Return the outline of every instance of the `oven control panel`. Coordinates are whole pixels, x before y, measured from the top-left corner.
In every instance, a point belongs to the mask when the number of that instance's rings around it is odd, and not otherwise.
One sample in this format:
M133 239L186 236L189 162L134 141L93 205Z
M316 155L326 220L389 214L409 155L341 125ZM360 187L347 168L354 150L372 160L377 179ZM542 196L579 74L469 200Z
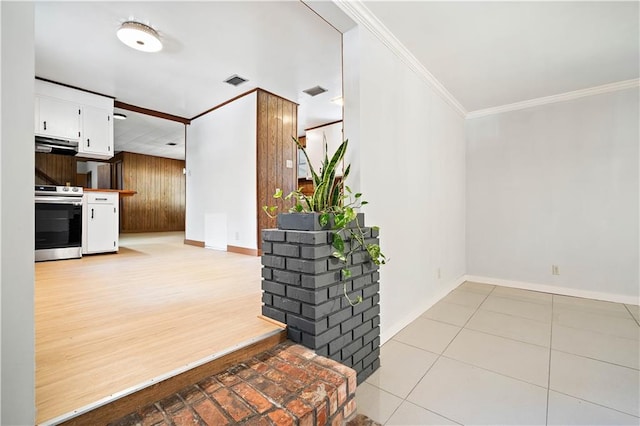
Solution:
M51 195L82 196L83 194L83 187L67 186L43 185L35 185L35 195Z

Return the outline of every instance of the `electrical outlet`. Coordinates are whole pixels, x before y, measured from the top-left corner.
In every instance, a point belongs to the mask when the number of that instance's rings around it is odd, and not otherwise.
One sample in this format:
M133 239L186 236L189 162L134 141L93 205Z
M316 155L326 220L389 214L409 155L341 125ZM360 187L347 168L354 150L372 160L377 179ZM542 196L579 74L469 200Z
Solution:
M559 270L559 269L558 265L552 265L552 275L560 275Z

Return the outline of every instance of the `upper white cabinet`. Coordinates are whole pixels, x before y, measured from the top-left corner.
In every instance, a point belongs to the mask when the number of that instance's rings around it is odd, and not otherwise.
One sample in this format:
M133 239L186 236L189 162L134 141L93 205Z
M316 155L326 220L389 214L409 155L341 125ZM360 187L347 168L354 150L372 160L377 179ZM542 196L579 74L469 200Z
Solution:
M70 88L41 80L35 80L35 135L78 142L78 156L89 158L106 159L113 157L113 99Z
M84 133L79 146L79 152L88 157L105 156L110 159L113 155L113 129L112 114L109 110L88 106L84 106L82 110L82 117Z
M81 133L81 106L75 103L48 97L40 97L36 99L36 113L38 117L36 120L36 134L54 138L59 138L67 140L79 140Z

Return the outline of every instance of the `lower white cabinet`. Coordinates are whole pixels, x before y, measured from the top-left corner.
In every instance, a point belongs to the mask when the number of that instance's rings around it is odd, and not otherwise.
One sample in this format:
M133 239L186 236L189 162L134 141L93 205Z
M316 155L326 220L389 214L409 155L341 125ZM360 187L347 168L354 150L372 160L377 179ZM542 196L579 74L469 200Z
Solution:
M116 192L86 192L84 195L83 206L83 221L82 250L83 254L88 254L110 252L114 252L118 251L119 220L119 194Z

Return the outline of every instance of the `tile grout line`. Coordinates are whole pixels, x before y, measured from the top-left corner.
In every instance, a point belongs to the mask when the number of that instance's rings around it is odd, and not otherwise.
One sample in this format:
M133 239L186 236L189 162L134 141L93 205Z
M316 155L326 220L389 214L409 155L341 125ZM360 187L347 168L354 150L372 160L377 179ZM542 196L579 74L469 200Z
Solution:
M628 304L623 304L623 305L627 311L631 316L636 323L640 326L640 322L633 314L627 305Z
M562 395L582 401L599 407L604 408L608 410L615 411L622 414L636 418L640 419L640 417L630 413L622 411L619 409L603 405L603 404L592 401L572 395L556 390L553 391Z
M551 298L551 319L550 326L549 349L548 373L547 388L546 408L545 421L545 425L548 425L549 421L549 411L550 389L551 366L552 350L553 331L554 315L553 317L554 309L554 296L552 293Z
M393 416L397 411L402 403L407 402L412 403L409 401L407 401L408 396L410 395L438 361L442 358L445 351L460 333L482 305L493 291L497 288L494 285L490 292L486 294L482 302L478 306L474 312L467 320L464 324L456 334L442 351L439 355L438 353L436 359L408 393L406 397L402 399L401 403L393 412L390 416L385 422L385 425ZM429 409L418 405L418 406L456 423L462 424L456 421ZM457 290L460 286L459 286L453 290ZM430 351L426 351L426 352L434 353ZM423 350L425 349L417 348Z

